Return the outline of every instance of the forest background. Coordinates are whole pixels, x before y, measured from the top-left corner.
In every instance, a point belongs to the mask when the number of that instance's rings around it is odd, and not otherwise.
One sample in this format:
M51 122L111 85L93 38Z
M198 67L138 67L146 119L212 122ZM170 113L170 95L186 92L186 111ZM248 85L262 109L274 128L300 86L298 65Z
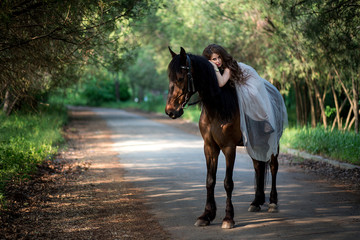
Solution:
M51 154L56 153L56 147L62 140L58 133L66 120L66 112L63 107L67 104L80 105L123 107L134 107L163 112L168 85L167 66L171 59L168 46L177 52L182 46L189 52L199 55L208 44L216 43L225 47L237 61L253 66L261 76L276 86L284 97L288 110L290 125L283 137L282 145L324 155L347 162L360 164L359 114L360 52L360 0L327 0L323 1L309 0L157 0L83 0L79 1L33 0L3 0L0 4L0 104L2 111L0 118L0 171L2 179L10 179L16 173L22 176L33 170L35 165ZM197 120L200 110L194 107L187 110L187 117Z

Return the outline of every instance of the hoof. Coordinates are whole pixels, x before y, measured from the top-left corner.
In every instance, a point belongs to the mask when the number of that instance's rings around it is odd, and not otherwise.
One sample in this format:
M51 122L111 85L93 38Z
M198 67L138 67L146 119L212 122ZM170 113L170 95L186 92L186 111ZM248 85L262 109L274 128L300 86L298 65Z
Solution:
M232 229L234 227L235 223L234 221L223 221L222 225L222 229Z
M279 211L278 209L278 205L274 203L270 203L272 204L269 204L268 212L273 213L275 213Z
M210 221L202 220L203 219L198 219L194 225L198 227L202 227L207 226L210 224Z
M259 212L261 210L260 206L258 206L250 205L249 209L247 210L250 212Z

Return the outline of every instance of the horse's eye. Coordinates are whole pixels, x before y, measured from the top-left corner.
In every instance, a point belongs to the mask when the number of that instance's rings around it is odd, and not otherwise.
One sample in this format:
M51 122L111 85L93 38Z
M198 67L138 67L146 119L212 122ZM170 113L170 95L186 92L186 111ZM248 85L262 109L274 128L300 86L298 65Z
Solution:
M182 82L184 79L185 78L179 78L178 81Z

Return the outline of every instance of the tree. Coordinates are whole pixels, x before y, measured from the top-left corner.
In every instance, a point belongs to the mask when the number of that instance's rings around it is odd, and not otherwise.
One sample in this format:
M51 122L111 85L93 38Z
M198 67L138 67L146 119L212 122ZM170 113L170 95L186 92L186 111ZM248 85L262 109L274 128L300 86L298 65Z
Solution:
M156 62L154 59L155 53L153 49L145 47L137 49L137 57L133 65L130 66L125 73L128 79L134 95L139 101L143 101L146 93L152 93L156 95L162 95L167 88L167 74L160 74L156 69Z
M358 0L330 0L324 1L306 0L301 2L297 1L270 1L274 4L281 6L284 11L284 15L290 19L295 30L302 33L307 42L306 48L308 49L307 53L308 59L314 56L313 52L323 57L315 60L317 66L324 66L317 72L323 75L322 78L327 79L336 80L332 85L333 95L336 95L335 89L341 89L346 96L350 104L348 120L352 112L353 116L351 123L355 123L355 132L359 133L359 98L358 94L359 90L360 72L360 61L358 57L360 53L359 25L360 23L360 5ZM316 92L317 82L313 81L310 85L314 87L320 106L322 98L320 93ZM337 113L336 119L340 127L340 108L336 107ZM321 64L325 59L328 64ZM350 129L351 124L344 126Z
M5 0L0 3L1 8L0 13L0 97L5 113L10 114L15 105L36 101L36 95L57 86L65 86L77 80L78 66L85 63L91 58L99 57L95 54L96 47L109 43L106 35L128 19L133 19L142 16L153 3L149 0L126 0L116 1L104 0L100 1L94 0L83 0L79 1L33 0L26 1L18 0Z

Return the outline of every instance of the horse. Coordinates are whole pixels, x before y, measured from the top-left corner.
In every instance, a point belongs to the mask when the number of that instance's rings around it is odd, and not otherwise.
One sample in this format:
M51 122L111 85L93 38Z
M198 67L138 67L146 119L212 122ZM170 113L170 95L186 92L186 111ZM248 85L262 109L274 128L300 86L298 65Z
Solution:
M202 215L198 217L195 226L208 226L215 218L217 209L214 194L218 161L218 156L222 150L226 160L226 175L224 181L224 187L226 191L226 205L225 216L222 223L222 228L227 229L233 228L235 224L234 219L234 208L232 202L232 194L234 186L233 179L233 172L236 154L236 147L243 145L240 127L240 121L239 110L236 89L229 83L220 88L212 65L206 58L188 53L181 47L180 54L176 54L169 48L172 58L168 66L169 90L166 103L165 112L170 118L175 119L180 117L193 94L198 93L201 103L202 108L199 123L199 127L204 143L204 151L207 169L206 184L207 193L205 209ZM269 164L272 177L272 182L268 208L268 212L277 212L278 208L278 196L276 186L276 178L278 170L278 149L277 154L271 156L268 162L259 161L252 159L255 172L255 197L247 211L256 212L261 210L260 206L265 203L265 184L266 174Z

